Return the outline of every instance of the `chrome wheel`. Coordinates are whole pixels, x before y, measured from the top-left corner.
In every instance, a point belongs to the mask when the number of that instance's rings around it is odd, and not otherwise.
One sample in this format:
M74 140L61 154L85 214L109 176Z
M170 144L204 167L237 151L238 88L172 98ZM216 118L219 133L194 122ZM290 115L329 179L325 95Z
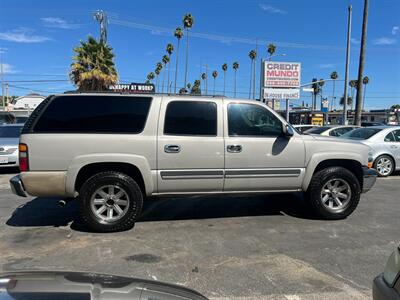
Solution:
M376 164L376 168L380 175L385 176L387 176L391 174L393 167L392 161L389 158L385 157L380 157L382 158L379 158Z
M321 202L327 209L335 212L343 210L349 205L351 198L351 189L349 184L345 180L338 178L334 178L326 182L322 189L321 194Z
M96 190L91 198L91 209L96 218L103 223L107 223L114 222L120 219L125 215L128 210L129 206L129 197L126 191L122 188L118 186L114 185L107 185L103 186Z

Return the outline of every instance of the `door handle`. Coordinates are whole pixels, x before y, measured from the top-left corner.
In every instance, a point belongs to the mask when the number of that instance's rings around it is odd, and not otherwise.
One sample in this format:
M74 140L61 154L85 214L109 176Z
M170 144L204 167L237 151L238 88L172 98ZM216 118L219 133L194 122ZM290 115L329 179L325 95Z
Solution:
M227 152L234 153L240 153L242 150L242 146L240 145L228 145L227 148Z
M181 148L180 145L165 145L164 147L164 151L167 153L179 153Z
M393 149L397 149L398 147L395 145L391 145L392 150Z

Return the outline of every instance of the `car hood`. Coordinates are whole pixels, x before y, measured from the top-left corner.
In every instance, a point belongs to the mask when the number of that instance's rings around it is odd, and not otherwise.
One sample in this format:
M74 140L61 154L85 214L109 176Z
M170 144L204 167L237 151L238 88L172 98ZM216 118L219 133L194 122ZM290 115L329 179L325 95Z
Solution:
M28 299L76 299L80 300L97 299L131 299L135 300L156 299L185 300L183 299L206 300L208 299L195 291L181 286L154 281L113 275L83 272L66 272L23 271L19 272L13 272L4 274L0 274L0 299Z
M3 146L14 146L18 147L19 142L19 138L0 138L0 147Z

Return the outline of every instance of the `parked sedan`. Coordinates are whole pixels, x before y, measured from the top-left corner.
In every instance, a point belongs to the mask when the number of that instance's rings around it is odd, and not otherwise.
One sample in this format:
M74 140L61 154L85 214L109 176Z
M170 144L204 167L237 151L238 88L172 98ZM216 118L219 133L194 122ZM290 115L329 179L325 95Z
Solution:
M297 131L298 129L298 132L302 133L310 129L317 127L317 125L312 125L302 124L300 125L293 125L293 126Z
M373 166L378 172L380 176L385 177L391 175L396 170L400 170L400 126L374 126L372 127L358 128L342 136L342 138L357 140L371 147L373 162Z
M23 126L22 124L8 124L6 125L0 125L0 167L15 167L19 165L18 156L18 150L19 138L21 130Z
M332 125L328 126L322 126L313 128L308 130L303 133L308 134L316 134L324 136L333 136L338 137L355 129L359 127L358 126L348 125Z
M373 282L373 300L400 300L400 245L391 255L388 260L385 267L384 272L376 277Z

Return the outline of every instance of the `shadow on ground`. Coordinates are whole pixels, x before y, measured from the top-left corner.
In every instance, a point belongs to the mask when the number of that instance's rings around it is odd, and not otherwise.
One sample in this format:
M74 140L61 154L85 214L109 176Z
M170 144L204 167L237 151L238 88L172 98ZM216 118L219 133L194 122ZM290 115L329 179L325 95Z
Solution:
M311 218L303 202L301 195L297 194L281 194L283 195L231 196L201 196L169 198L152 198L145 201L141 217L138 222L161 221L172 221L198 219L224 218L254 216L287 215L303 218ZM35 198L16 209L6 223L7 225L17 227L48 226L52 226L57 227L70 225L72 230L83 231L88 231L80 220L78 210L78 205L77 201L72 201L62 208L58 206L58 199L54 198Z

